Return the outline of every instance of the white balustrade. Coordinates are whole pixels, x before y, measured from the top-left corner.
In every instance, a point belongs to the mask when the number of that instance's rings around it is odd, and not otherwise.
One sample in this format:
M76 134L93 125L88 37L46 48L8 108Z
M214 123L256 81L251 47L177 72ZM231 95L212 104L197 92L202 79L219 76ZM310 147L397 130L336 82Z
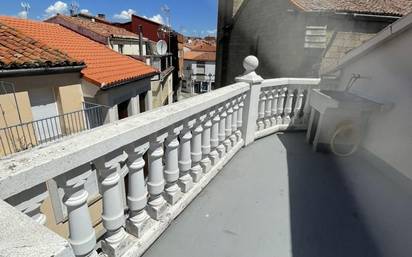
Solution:
M64 193L63 202L67 208L69 231L69 241L76 256L88 256L95 254L94 250L96 243L96 237L89 212L87 203L88 197L88 193L85 189L85 184L89 176L92 174L90 165L83 165L70 172L81 174L73 178L67 177L65 184L63 187Z
M203 174L203 171L200 162L202 159L202 135L203 129L202 125L204 117L202 118L198 118L195 124L194 128L192 132L191 147L191 151L192 167L190 172L192 176L195 183L199 182Z
M230 138L232 134L232 125L233 111L232 104L233 103L229 102L226 104L227 114L225 125L225 138L224 142L225 150L227 153L231 150L232 146L232 142L230 139Z
M265 93L266 97L265 114L264 123L265 128L267 128L271 127L272 123L271 124L272 107L273 99L273 95L271 90L267 90L263 93Z
M221 169L242 146L250 144L257 138L282 130L305 128L310 87L318 84L320 80L310 79L282 79L264 80L254 71L258 66L258 59L249 55L244 62L245 74L236 78L237 83L208 93L207 97L198 96L158 109L137 115L121 121L98 128L86 134L81 134L38 149L35 155L30 151L21 153L12 159L0 163L0 171L13 167L13 172L5 176L0 173L0 199L8 199L59 176L68 177L63 187L64 196L62 201L67 208L70 235L68 239L76 256L87 256L96 255L96 237L87 203L88 193L85 188L85 184L92 172L90 162L96 167L102 199L103 210L101 215L105 232L101 244L104 254L110 257L119 257L127 251L127 256L140 256ZM40 207L45 198L34 193L30 205L20 206L16 203L16 207L42 224L46 223L46 217L40 212ZM128 173L127 188L122 177ZM27 167L27 160L31 160L31 167ZM124 211L128 210L127 221Z
M211 148L210 157L212 166L216 165L219 159L219 154L217 150L217 148L219 145L219 135L218 137L219 131L220 118L219 111L215 110L210 113L211 118L212 117L213 117L212 121L211 136Z
M219 140L219 144L217 147L217 151L219 155L219 159L223 158L226 152L226 148L224 144L224 142L226 138L225 130L227 113L226 111L226 107L225 106L221 106L218 111L220 114L219 129L218 136Z
M237 125L238 121L238 117L239 107L238 99L234 99L232 102L233 109L231 129L230 142L231 140L232 147L234 147L238 141L238 139L236 133L238 129Z
M289 89L286 94L287 94L287 97L285 106L284 111L285 115L283 120L283 124L288 125L289 125L291 121L291 117L290 116L292 112L293 108L292 107L294 97L294 93L292 89Z
M151 138L150 143L148 154L148 165L149 169L147 186L148 185L149 198L148 207L148 212L151 217L156 220L160 220L163 216L167 208L167 204L162 194L164 190L165 186L164 173L164 169L162 159L164 152L163 147L163 143L167 137L167 133Z
M206 115L205 120L205 122L203 127L202 138L202 148L201 146L202 152L202 157L201 164L203 171L203 173L207 173L210 171L211 165L210 152L211 154L211 134L212 122L211 118L212 116L210 112Z
M191 175L190 176L190 171L192 166L191 153L191 140L192 138L191 129L194 123L193 119L192 121L188 121L184 123L183 128L180 135L179 158L179 165L180 175L178 183L183 193L187 193L193 186L193 179Z
M102 243L102 248L105 253L110 256L121 256L125 250L124 248L127 243L127 234L124 228L125 222L124 210L121 189L120 177L121 167L120 162L123 160L124 152L120 150L116 150L107 155L96 160L94 163L99 174L100 188L102 196L103 206L102 220L104 228L107 230L105 239Z
M148 192L144 176L144 171L145 161L143 157L148 150L150 143L138 144L133 143L127 147L129 169L127 202L129 209L129 216L126 227L127 232L139 238L142 236L145 231L149 228L151 220L145 209L147 205L147 196Z
M258 115L257 126L257 130L259 131L264 129L265 127L264 119L265 117L266 98L266 95L263 91L260 96L259 105Z
M179 179L179 172L178 153L179 143L178 136L183 128L183 125L173 129L169 133L169 135L166 140L166 144L165 172L164 170L166 184L164 197L169 204L173 205L182 197L182 193L177 183Z

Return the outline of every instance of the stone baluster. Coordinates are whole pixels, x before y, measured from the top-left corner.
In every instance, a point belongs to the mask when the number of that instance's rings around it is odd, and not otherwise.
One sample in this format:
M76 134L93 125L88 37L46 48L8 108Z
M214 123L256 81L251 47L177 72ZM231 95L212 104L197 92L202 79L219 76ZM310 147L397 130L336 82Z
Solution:
M17 209L33 219L41 225L45 225L47 221L47 217L41 211L41 207L43 203L49 195L47 187L45 183L43 183L30 189L9 198L6 201Z
M224 142L225 148L226 153L227 153L231 150L232 146L232 141L231 143L230 137L232 134L232 125L233 111L232 104L233 103L229 102L226 104L227 114L225 126L225 138L226 138Z
M167 133L154 137L150 141L150 145L148 153L148 165L149 169L147 182L149 195L148 209L148 214L155 220L160 220L163 216L167 208L167 204L162 194L163 194L165 186L163 161L162 158L164 154L163 143L167 137Z
M127 210L127 199L126 195L125 178L129 172L129 169L127 164L128 156L126 152L124 152L119 161L120 165L120 181L122 197L123 204L124 206L124 210Z
M277 88L275 87L276 88L272 89L273 98L272 107L272 115L271 120L272 126L273 126L277 125L278 115L278 108L279 96L279 92Z
M272 107L273 99L273 95L271 90L266 90L265 92L267 100L266 99L265 114L264 122L265 128L270 128L272 124L271 125Z
M216 165L219 160L219 154L217 150L217 148L219 144L219 136L218 138L219 130L220 116L218 111L212 111L210 114L211 117L213 117L212 121L211 136L211 150L210 155L211 165L214 166Z
M122 198L120 177L121 167L120 163L124 155L124 151L118 150L96 160L94 163L99 174L100 188L102 196L103 206L103 214L102 212L103 225L107 231L105 240L102 243L102 250L109 256L121 256L125 251L125 247L130 243L127 238L127 234L124 229L125 221L124 210Z
M147 196L148 192L144 176L144 170L145 162L143 157L149 147L149 143L145 143L141 145L132 144L128 146L127 152L129 157L128 160L129 172L127 201L129 209L129 217L126 223L126 228L127 232L139 238L143 235L143 234L150 226L151 220L145 209L147 205Z
M184 126L180 126L175 128L169 132L169 135L166 140L166 150L165 169L164 173L166 182L165 194L164 195L166 200L169 204L174 205L182 197L182 193L177 183L179 179L179 171L178 154L179 142L178 137Z
M63 203L67 208L68 217L69 237L68 241L69 241L76 256L97 256L97 253L94 251L96 243L96 238L87 204L88 197L88 193L85 189L85 184L88 178L92 173L90 165L83 165L83 166L71 171L71 173L81 174L74 178L69 178L65 179L65 183L62 187L64 191Z
M219 154L219 159L222 159L226 152L225 149L226 149L224 144L225 138L226 140L225 133L225 129L227 113L225 107L226 106L223 106L219 108L220 117L219 128L218 136L219 140L219 144L217 148L217 150Z
M297 96L294 111L293 120L293 124L300 124L302 111L303 105L303 101L304 97L303 90L302 88L299 88L297 94Z
M232 129L231 131L232 133L230 137L232 147L234 147L238 141L236 133L238 129L237 125L238 119L238 114L239 110L238 99L234 99L232 102L233 110L232 119L232 123L231 127Z
M294 93L293 89L289 89L287 95L287 97L284 111L285 115L284 114L284 119L283 123L288 125L291 123L291 119L290 115L291 115L293 108L292 104L293 106Z
M258 113L257 130L260 131L264 129L265 125L264 121L265 115L266 98L266 94L262 91L260 95L260 99L259 104Z
M282 88L284 89L278 89L279 98L278 102L277 115L277 124L283 124L282 115L284 111L284 105L286 96L286 92L287 88Z
M202 124L204 117L197 119L194 128L192 132L191 147L191 155L192 163L191 174L195 183L199 182L203 174L203 171L200 162L202 159L202 136L203 128Z
M211 117L212 117L211 113L208 113L205 118L205 122L203 127L202 138L202 148L201 146L202 152L202 157L201 164L203 171L205 174L209 172L211 168L211 161L210 157L211 149L211 134L212 122Z
M239 105L238 103L239 108L237 118L237 126L238 128L236 132L237 140L238 141L240 141L242 138L242 132L243 122L243 118L244 102L246 95L243 95L238 98Z
M190 170L192 166L191 157L191 137L192 139L191 129L195 121L189 121L184 123L183 129L180 134L179 158L179 165L180 175L178 183L183 193L187 193L193 186L193 179L190 174Z

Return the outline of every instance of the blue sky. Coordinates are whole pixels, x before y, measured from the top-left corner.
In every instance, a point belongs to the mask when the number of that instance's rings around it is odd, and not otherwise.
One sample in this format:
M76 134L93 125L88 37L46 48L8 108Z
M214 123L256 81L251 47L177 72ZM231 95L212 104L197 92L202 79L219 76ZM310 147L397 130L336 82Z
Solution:
M93 14L104 13L109 20L118 21L127 21L131 13L135 13L139 15L165 23L166 19L164 14L161 10L162 6L167 5L171 11L171 23L174 29L186 35L191 35L204 36L216 33L217 13L217 0L120 0L76 0L79 6L79 10ZM22 12L21 1L28 2L30 6L28 18L41 20L51 16L57 12L64 13L68 13L72 0L0 0L0 15L23 16L27 14Z

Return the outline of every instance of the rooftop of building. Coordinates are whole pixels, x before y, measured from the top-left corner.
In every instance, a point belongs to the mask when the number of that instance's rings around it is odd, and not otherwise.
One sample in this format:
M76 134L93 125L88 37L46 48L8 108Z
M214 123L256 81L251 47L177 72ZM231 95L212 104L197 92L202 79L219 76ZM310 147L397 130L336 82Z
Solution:
M77 59L84 60L87 66L81 72L86 80L102 88L106 88L115 86L147 77L149 77L157 73L155 69L141 62L129 57L120 54L110 49L105 46L95 42L88 38L78 34L57 24L28 20L5 16L0 16L0 22L20 31L26 35L48 46L48 47L57 49L65 53L72 58Z
M69 16L59 14L45 21L50 22L57 23L63 26L69 27L65 25L68 23L93 32L104 37L119 37L119 36L123 37L138 38L138 35L123 28L112 25L109 23L97 18L82 15L74 16Z
M407 14L412 11L412 0L369 0L365 1L353 0L291 0L289 1L300 9L307 12L348 12L352 13L375 14L383 15L402 16Z
M184 53L184 58L185 60L202 61L216 61L216 52L207 52L193 51L189 51Z
M72 58L65 53L57 49L50 47L45 44L38 41L7 25L0 23L0 68L9 70L20 69L31 69L35 68L77 66L84 65L84 62L79 59Z

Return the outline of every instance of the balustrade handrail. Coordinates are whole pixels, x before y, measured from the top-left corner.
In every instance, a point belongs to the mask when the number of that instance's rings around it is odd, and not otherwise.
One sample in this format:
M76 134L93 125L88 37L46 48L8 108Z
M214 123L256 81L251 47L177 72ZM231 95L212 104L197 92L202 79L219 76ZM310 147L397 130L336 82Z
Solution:
M0 162L0 199L5 199L55 177L65 173L76 167L107 154L117 149L162 130L178 122L195 115L240 94L249 90L250 85L246 83L238 83L210 92L204 95L194 97L166 106L161 107L120 121L114 122L84 133L66 140L53 143L43 148L39 148L34 151L23 152L10 158L6 158Z
M267 79L262 82L262 88L270 87L274 86L291 85L306 85L310 86L317 85L319 84L321 80L317 78L276 78L274 79Z

